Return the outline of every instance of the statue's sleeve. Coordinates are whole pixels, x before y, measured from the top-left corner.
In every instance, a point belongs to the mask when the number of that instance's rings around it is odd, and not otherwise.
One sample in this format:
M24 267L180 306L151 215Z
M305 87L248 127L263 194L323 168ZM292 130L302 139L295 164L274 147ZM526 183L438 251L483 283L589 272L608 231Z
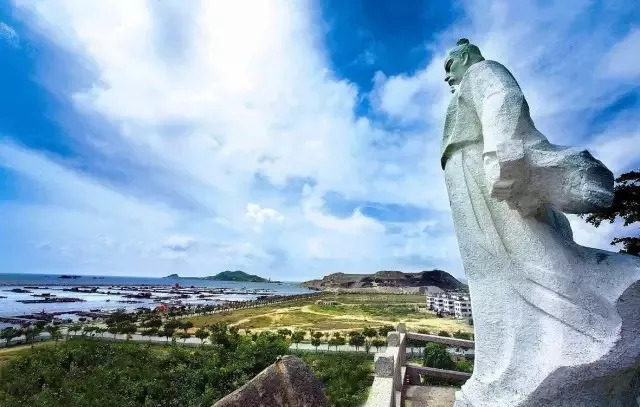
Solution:
M529 121L528 108L523 94L517 82L507 69L494 61L485 61L473 74L470 83L473 102L482 126L485 153L497 151L497 145L503 142L522 138L522 131L519 131L519 126L523 121Z

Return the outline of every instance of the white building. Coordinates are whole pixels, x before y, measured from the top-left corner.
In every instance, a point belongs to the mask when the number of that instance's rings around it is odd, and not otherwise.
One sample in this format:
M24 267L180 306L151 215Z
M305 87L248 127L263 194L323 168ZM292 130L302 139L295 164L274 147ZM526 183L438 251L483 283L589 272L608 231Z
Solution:
M427 296L427 307L432 310L444 314L453 315L458 318L471 317L472 313L471 304L469 296L465 294L445 293L429 294Z

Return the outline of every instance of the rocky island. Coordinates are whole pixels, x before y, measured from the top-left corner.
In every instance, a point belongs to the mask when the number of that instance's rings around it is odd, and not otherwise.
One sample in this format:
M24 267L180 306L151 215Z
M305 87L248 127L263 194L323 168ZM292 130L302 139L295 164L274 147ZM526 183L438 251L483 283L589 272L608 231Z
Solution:
M332 291L341 290L352 290L365 291L373 289L383 291L396 291L399 289L427 287L433 286L445 291L460 290L465 290L467 286L445 271L436 269L436 270L407 273L400 271L379 271L373 274L355 274L335 273L328 275L321 279L303 282L301 286L312 289Z
M239 270L234 271L224 271L217 274L213 276L199 277L183 277L176 274L172 274L164 278L183 279L194 279L216 281L222 281L245 282L272 282L269 280L256 275L252 275Z

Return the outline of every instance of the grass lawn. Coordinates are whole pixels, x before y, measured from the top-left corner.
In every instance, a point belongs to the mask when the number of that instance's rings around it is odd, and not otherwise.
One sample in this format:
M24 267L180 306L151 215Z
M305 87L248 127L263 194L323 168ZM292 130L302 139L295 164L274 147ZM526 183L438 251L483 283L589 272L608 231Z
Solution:
M437 318L435 314L425 310L425 297L420 295L366 294L337 293L325 293L321 299L301 300L284 304L230 311L212 315L189 317L196 328L221 322L236 326L241 329L248 329L253 331L272 330L283 328L309 330L345 331L367 327L379 327L385 325L395 325L401 322L406 324L408 328L413 330L424 329L436 332L442 330L453 332L457 331L472 332L473 328L465 322L450 318Z

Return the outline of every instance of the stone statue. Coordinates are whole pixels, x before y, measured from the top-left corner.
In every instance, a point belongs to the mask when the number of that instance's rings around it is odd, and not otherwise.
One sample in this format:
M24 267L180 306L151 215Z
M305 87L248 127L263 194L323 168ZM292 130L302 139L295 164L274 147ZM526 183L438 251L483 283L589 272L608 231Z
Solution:
M551 144L536 128L529 114L529 107L517 82L508 70L497 62L484 59L478 47L463 39L448 53L445 64L446 80L454 94L447 111L441 157L455 226L471 296L476 341L474 373L457 395L456 407L515 406L522 407L635 406L640 397L640 258L579 246L573 240L570 224L563 213L591 213L612 203L613 174L587 152Z

